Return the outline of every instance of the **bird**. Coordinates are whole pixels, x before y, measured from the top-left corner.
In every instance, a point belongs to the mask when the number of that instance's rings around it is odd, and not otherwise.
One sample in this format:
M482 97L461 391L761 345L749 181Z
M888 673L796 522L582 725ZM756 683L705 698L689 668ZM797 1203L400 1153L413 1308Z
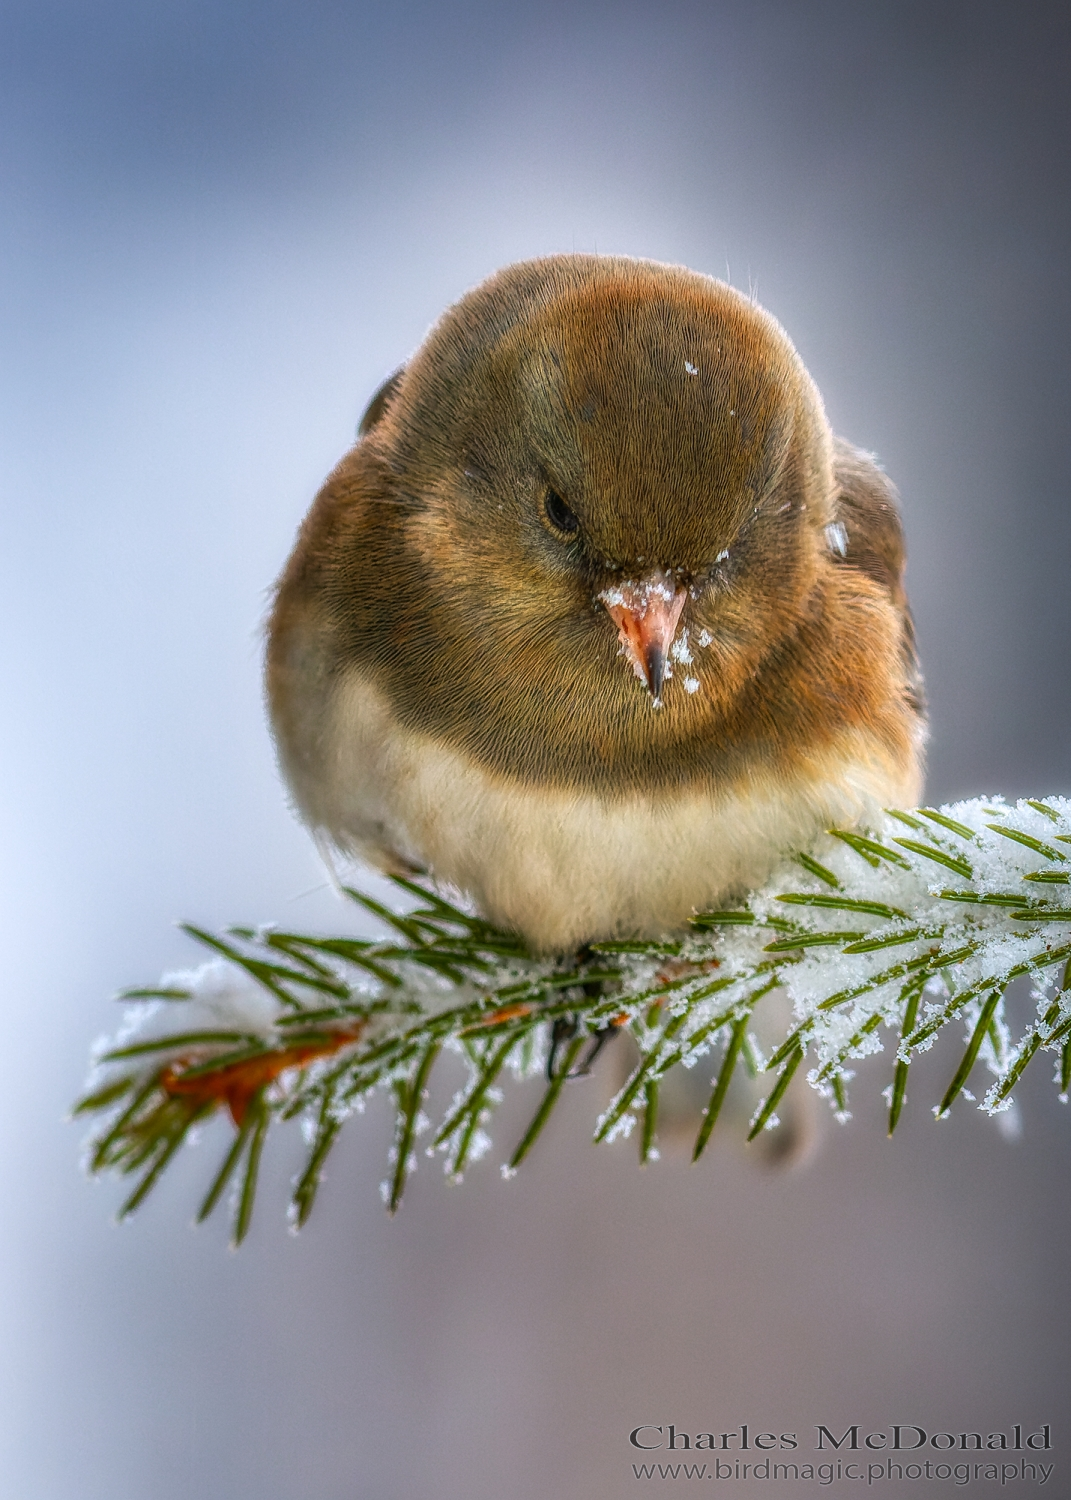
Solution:
M276 587L267 628L266 697L278 758L296 810L325 850L362 858L388 873L424 871L540 954L567 953L599 940L657 937L685 930L692 914L738 899L828 827L873 828L883 805L914 806L920 798L927 719L904 577L905 549L896 490L872 456L833 436L817 389L783 327L751 297L703 273L649 260L573 253L507 265L448 308L410 359L377 390L346 453L315 499Z

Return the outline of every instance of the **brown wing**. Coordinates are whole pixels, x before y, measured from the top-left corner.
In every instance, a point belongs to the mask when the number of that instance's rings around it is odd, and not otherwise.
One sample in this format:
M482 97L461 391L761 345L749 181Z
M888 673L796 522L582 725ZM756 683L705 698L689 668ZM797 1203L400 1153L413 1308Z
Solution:
M836 521L843 527L845 545L842 555L833 554L839 563L865 574L885 589L902 619L901 655L905 674L905 693L910 704L921 717L925 712L924 688L917 655L913 621L903 582L906 557L897 490L872 457L841 439L834 438L834 469L838 490L834 508Z

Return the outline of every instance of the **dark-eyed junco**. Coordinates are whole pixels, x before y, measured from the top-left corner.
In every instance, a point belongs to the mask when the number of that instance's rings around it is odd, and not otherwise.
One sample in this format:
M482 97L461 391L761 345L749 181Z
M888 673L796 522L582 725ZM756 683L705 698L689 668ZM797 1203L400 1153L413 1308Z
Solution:
M832 437L818 393L786 335L771 316L731 287L682 268L620 258L562 255L507 267L449 308L408 364L375 395L353 446L318 495L280 582L269 629L267 691L282 767L302 816L321 837L386 867L418 866L470 893L485 914L547 952L618 934L661 934L764 879L781 852L806 845L823 826L866 824L879 806L917 801L924 730L894 491L871 458Z

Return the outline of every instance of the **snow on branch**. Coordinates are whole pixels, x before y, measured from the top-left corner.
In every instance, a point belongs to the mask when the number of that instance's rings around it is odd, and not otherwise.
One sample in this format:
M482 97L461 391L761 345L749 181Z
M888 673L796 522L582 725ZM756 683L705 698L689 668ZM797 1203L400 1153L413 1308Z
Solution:
M354 889L346 893L385 927L385 938L321 937L265 927L213 935L188 925L186 932L214 954L208 963L120 997L131 1002L118 1036L98 1049L90 1090L74 1110L95 1117L88 1148L90 1171L115 1170L135 1180L120 1216L142 1203L194 1127L220 1109L229 1112L235 1135L199 1210L203 1220L230 1188L235 1243L249 1230L263 1141L272 1125L300 1118L310 1147L290 1205L295 1228L308 1219L329 1152L341 1128L375 1089L391 1092L397 1116L385 1201L395 1210L425 1134L453 1178L491 1147L486 1131L504 1075L545 1074L544 1100L502 1170L511 1176L534 1144L568 1079L588 1070L605 1040L620 1028L631 1032L640 1054L634 1069L596 1125L595 1140L611 1140L641 1123L641 1159L653 1155L660 1079L676 1064L711 1067L711 1092L692 1155L698 1160L715 1126L756 1007L780 987L793 1003L791 1027L765 1065L772 1085L752 1120L749 1139L777 1124L776 1108L798 1068L845 1119L850 1063L889 1048L893 1055L888 1097L890 1134L901 1116L910 1062L952 1022L965 1026L966 1047L934 1114L946 1115L980 1061L993 1077L980 1106L992 1114L1008 1109L1021 1074L1039 1051L1055 1052L1061 1099L1071 1078L1071 802L992 799L886 814L882 826L864 834L835 830L788 862L738 909L697 914L688 934L663 941L605 941L558 960L532 956L515 935L497 930L426 882L398 879L401 915ZM424 1115L430 1073L444 1048L465 1058L469 1079L436 1127ZM1013 1040L1004 1017L1004 992L1018 976L1031 976L1037 1009L1022 1035Z

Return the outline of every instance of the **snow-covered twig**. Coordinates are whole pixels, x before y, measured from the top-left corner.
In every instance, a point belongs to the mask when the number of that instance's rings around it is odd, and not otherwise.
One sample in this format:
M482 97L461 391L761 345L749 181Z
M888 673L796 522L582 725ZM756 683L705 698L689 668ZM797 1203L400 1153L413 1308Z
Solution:
M893 1075L887 1089L890 1133L901 1115L910 1060L952 1022L966 1025L966 1048L935 1113L947 1114L980 1060L993 1076L981 1106L992 1114L1007 1109L1022 1072L1039 1051L1057 1052L1060 1095L1066 1098L1071 1071L1071 802L1058 798L1007 804L999 798L889 814L868 834L835 830L784 866L736 910L696 914L689 934L660 941L606 941L559 961L532 956L515 935L496 930L424 881L395 881L409 908L399 915L353 889L347 894L384 924L390 936L378 941L239 927L219 937L188 926L186 930L215 954L209 963L124 996L132 1003L118 1037L99 1051L89 1092L75 1110L96 1117L88 1152L91 1171L113 1169L137 1178L122 1214L141 1204L193 1127L222 1107L232 1116L235 1138L200 1208L203 1219L234 1182L234 1238L240 1242L249 1225L262 1146L272 1123L302 1118L310 1150L291 1202L294 1226L305 1223L338 1130L374 1089L388 1089L396 1102L396 1133L384 1199L396 1209L422 1133L429 1075L444 1047L465 1057L470 1077L432 1136L454 1178L491 1145L485 1130L504 1073L546 1072L544 1101L503 1169L510 1176L535 1143L568 1078L586 1070L608 1034L627 1028L640 1050L637 1063L596 1126L596 1140L612 1140L642 1119L641 1157L652 1155L660 1081L673 1066L717 1063L693 1155L700 1156L715 1125L757 1004L778 987L792 1000L792 1026L766 1063L773 1085L752 1121L749 1139L776 1124L776 1109L795 1072L808 1061L807 1079L846 1117L849 1063L894 1045ZM1037 1010L1022 1035L1013 1041L1004 1016L1004 991L1023 974L1032 977Z

